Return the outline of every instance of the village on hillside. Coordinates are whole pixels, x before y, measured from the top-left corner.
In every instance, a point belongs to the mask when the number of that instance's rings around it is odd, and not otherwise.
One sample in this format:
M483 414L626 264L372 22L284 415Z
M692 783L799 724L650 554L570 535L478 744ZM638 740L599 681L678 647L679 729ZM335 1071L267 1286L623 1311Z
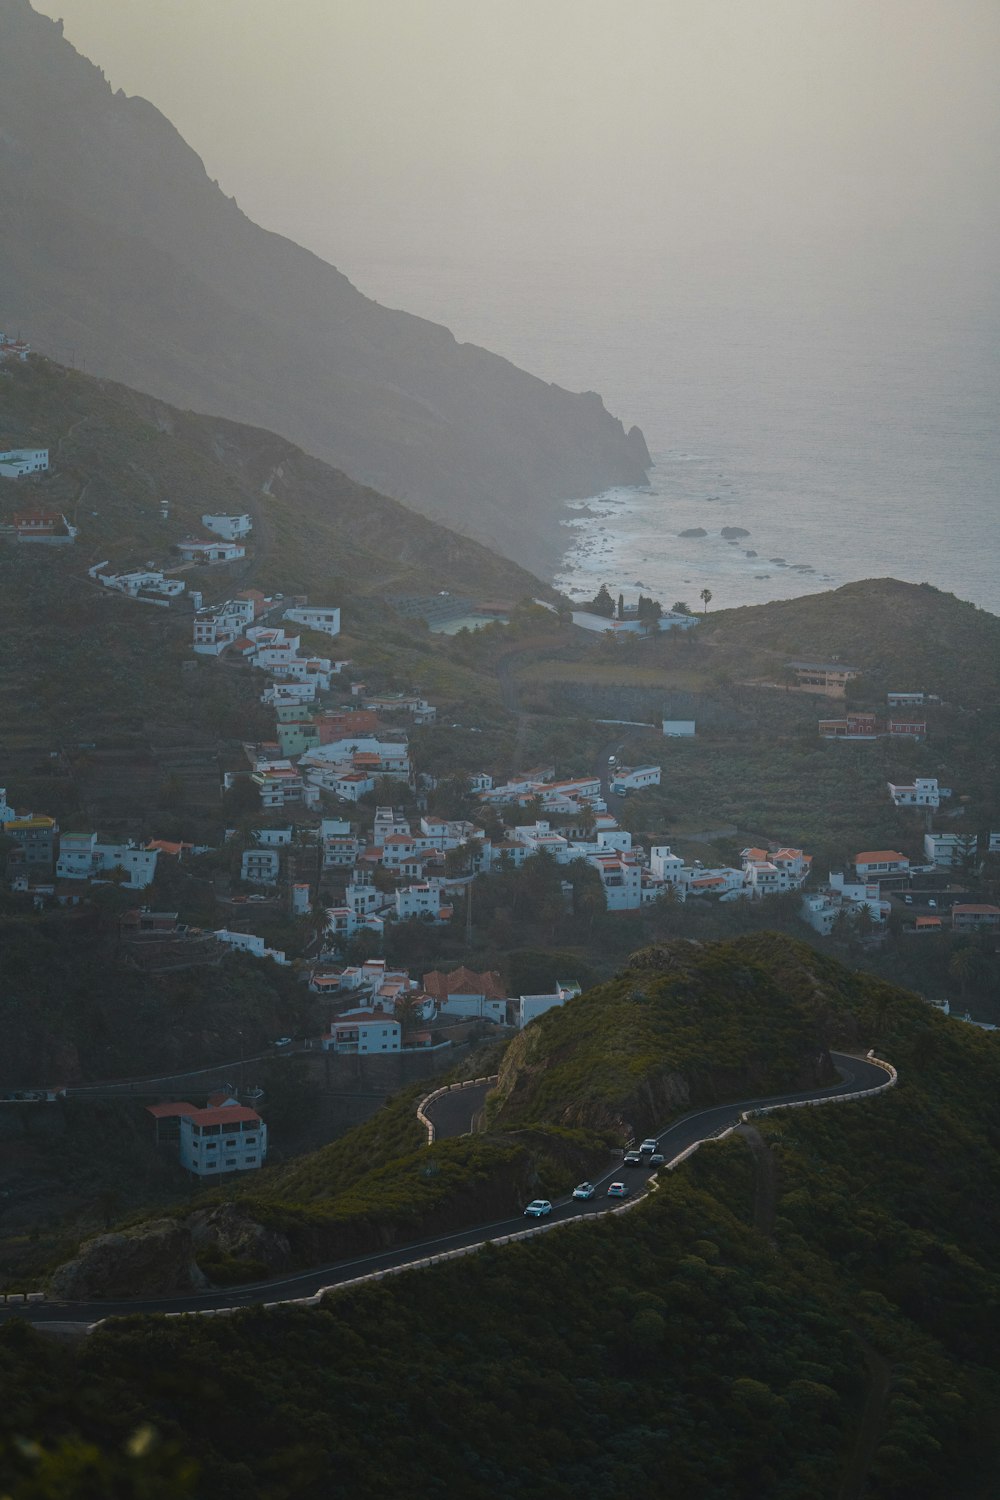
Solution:
M852 932L875 944L894 921L917 941L933 933L998 934L1000 909L977 889L977 873L1000 854L1000 831L969 830L947 810L954 793L929 775L885 784L885 801L914 815L909 849L857 849L843 869L818 872L810 851L768 838L741 848L737 862L713 864L682 853L682 840L639 836L621 822L628 801L669 785L669 743L699 740L696 720L662 719L663 759L631 765L612 752L582 776L552 762L517 769L490 764L456 778L452 769L412 761L411 735L429 725L446 729L437 705L416 689L370 690L365 661L337 655L342 605L245 587L206 603L206 579L245 557L255 543L252 515L205 512L199 536L177 536L159 562L122 568L103 560L83 569L88 586L170 614L189 639L191 669L243 676L273 726L269 737L248 736L218 786L219 804L233 819L217 844L161 836L152 808L145 839L108 838L99 827L62 826L46 808L25 808L0 787L0 828L7 890L34 911L81 907L103 886L136 896L118 918L122 960L149 975L218 964L234 953L291 970L318 1002L316 1030L293 1040L302 1049L374 1058L449 1047L469 1029L517 1030L581 992L574 978L558 979L545 993L508 993L498 971L417 971L385 958L386 939L410 931L472 932L479 879L499 875L526 882L537 861L553 872L566 911L628 915L659 905L765 903L779 897L793 900L802 929L825 938ZM854 744L926 739L931 694L890 691L882 713L856 711L816 720L816 738ZM157 901L158 879L167 868L210 871L219 925L194 927ZM74 544L81 530L60 512L24 502L0 535L29 548ZM809 658L787 662L785 691L842 699L859 670L841 662ZM647 634L650 628L689 630L697 618L678 611L641 618L621 603L614 616L572 617L583 628ZM0 452L0 474L25 490L50 471L47 448ZM199 1112L184 1100L157 1116L157 1131L177 1132L183 1162L193 1171ZM266 1156L266 1133L231 1158L239 1171L261 1165ZM432 808L445 780L461 807L452 817ZM7 341L0 357L26 358L27 345ZM293 940L278 947L270 934L277 921ZM487 608L467 629L497 618Z

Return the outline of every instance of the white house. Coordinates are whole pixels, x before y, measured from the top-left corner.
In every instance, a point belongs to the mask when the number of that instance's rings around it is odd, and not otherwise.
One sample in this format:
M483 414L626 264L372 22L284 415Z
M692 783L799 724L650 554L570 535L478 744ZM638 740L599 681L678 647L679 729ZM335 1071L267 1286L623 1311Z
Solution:
M309 882L295 882L291 888L291 910L293 917L307 916L311 913L312 907Z
M151 884L155 876L158 854L158 850L141 848L133 843L115 844L98 842L97 833L66 833L61 836L59 857L56 866L56 876L61 879L103 880L113 870L123 870L129 877L121 883L124 889L143 889Z
M816 931L825 936L830 934L841 911L854 917L865 908L875 925L884 925L890 910L890 902L881 898L878 881L847 881L842 872L831 872L827 886L803 894L799 915Z
M267 1126L256 1112L228 1099L225 1104L218 1107L191 1111L182 1115L179 1122L179 1148L181 1165L198 1177L221 1176L228 1172L258 1169L267 1156Z
M629 792L640 790L652 786L659 786L661 781L661 767L653 765L634 768L620 767L615 770L611 783L613 793L625 797Z
M49 452L48 448L36 449L22 448L19 449L0 450L0 475L9 478L15 478L30 474L44 472L49 469Z
M927 860L940 868L963 868L976 860L978 851L978 839L975 833L946 832L948 833L925 833L924 838L924 849Z
M940 788L936 777L917 777L912 784L901 785L887 783L892 801L898 807L916 807L938 809L941 799L950 797L951 789Z
M859 881L867 881L874 877L890 875L909 875L910 860L898 851L876 850L859 852L853 860Z
M811 858L798 849L782 849L772 853L758 848L746 848L740 852L747 893L756 898L801 888L809 873Z
M363 1011L333 1020L329 1036L323 1038L323 1048L342 1054L379 1055L401 1051L402 1032L400 1023L384 1012L372 1011Z
M887 707L894 708L921 706L925 703L925 692L890 692L886 694Z
M254 605L252 599L236 599L198 610L193 621L193 649L197 654L218 655L246 632L248 637L254 614Z
M288 961L283 951L271 949L265 945L265 941L261 936L224 929L219 929L214 932L215 939L234 951L245 953L258 958L270 958L280 965L286 965Z
M652 845L649 852L649 869L656 877L682 890L685 882L684 877L685 866L682 858L674 853L669 845Z
M293 840L293 827L289 825L284 827L262 828L255 830L254 835L255 842L261 847L276 848L291 846Z
M539 1016L554 1008L562 1006L568 1001L581 993L580 985L573 983L566 985L558 983L553 994L537 995L523 995L519 997L516 1010L516 1022L518 1029L522 1029Z
M249 848L243 852L241 864L241 880L257 884L276 885L280 871L280 855L277 849L269 848Z
M339 635L341 612L339 607L309 606L311 607L295 607L285 610L283 618L297 624L332 637Z
M201 518L202 524L210 531L228 541L235 541L248 535L252 529L252 520L249 514L234 515L222 514L204 514Z
M398 920L403 921L415 918L424 918L436 925L445 925L450 918L453 910L451 906L442 904L442 894L439 884L428 882L398 888L395 893L396 915Z
M230 562L241 559L246 555L246 548L240 543L222 540L198 539L186 539L174 544L185 560L200 564L216 564Z

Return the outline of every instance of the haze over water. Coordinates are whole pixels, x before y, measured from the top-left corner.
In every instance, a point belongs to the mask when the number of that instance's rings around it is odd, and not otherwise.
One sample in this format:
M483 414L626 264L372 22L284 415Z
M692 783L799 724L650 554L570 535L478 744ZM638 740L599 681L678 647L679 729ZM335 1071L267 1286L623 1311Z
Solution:
M638 583L668 604L712 589L714 607L791 597L874 575L929 582L1000 613L1000 349L995 308L972 289L943 301L941 287L924 287L900 274L887 285L793 279L786 265L768 281L749 264L741 277L708 264L677 274L663 255L626 242L614 264L582 254L570 264L528 258L491 264L399 258L366 259L362 284L374 297L449 324L458 338L485 344L542 376L577 389L600 388L610 409L643 427L655 462L650 494L616 490L568 532L568 544L579 538L557 582L591 595L602 581L634 597ZM723 527L742 527L751 534L732 546L718 535ZM698 527L709 533L706 539L681 538L676 533Z

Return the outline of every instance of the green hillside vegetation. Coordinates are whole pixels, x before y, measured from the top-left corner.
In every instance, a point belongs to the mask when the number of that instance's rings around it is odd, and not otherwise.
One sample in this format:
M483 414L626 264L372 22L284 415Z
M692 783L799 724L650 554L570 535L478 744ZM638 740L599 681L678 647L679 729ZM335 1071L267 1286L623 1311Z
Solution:
M942 1017L906 992L851 972L802 946L764 935L719 950L718 977L727 986L737 959L785 990L790 1007L818 1006L830 1041L875 1046L900 1067L900 1085L876 1100L781 1113L696 1154L634 1212L329 1297L320 1310L246 1311L230 1319L117 1320L74 1348L61 1347L14 1324L0 1330L0 1373L18 1397L0 1413L0 1433L75 1447L89 1441L109 1468L122 1464L131 1438L149 1424L149 1464L198 1463L188 1492L231 1500L319 1500L334 1484L356 1497L519 1494L620 1500L669 1488L689 1500L830 1500L863 1492L871 1500L986 1500L1000 1459L991 1413L998 1397L996 1308L1000 1303L1000 1053L994 1038ZM0 1479L10 1490L31 1467L22 1444L0 1457ZM690 1022L710 1056L718 1017L698 1006ZM662 955L637 955L631 977L661 973ZM224 1386L238 1392L221 1423L213 1398ZM74 1480L57 1493L71 1500L86 1493ZM753 1008L754 997L737 994L731 1008Z
M706 946L682 941L634 954L621 978L589 990L565 1006L547 1012L513 1040L504 1057L490 1117L494 1125L539 1121L621 1128L637 1138L688 1107L744 1096L814 1086L832 1076L822 1062L823 1043L817 1001L791 999L767 962L750 962L739 942Z

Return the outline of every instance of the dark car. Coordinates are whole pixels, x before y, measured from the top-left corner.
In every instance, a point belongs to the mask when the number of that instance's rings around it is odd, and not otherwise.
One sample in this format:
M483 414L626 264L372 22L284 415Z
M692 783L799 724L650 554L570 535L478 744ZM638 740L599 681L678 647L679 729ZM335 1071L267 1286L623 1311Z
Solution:
M640 1167L644 1164L642 1154L638 1151L631 1150L626 1153L623 1160L623 1165L630 1167Z

